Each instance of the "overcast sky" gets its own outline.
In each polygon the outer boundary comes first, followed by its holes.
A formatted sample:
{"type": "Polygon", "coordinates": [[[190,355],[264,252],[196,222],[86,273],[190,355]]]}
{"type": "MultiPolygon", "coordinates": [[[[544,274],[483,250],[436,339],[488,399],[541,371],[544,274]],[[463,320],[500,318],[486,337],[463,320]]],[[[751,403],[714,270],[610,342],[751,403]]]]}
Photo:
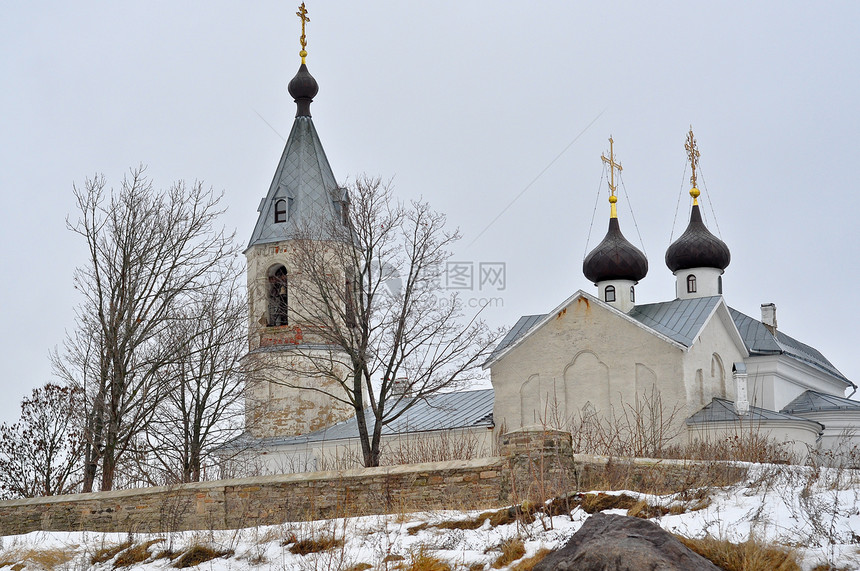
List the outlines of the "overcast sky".
{"type": "MultiPolygon", "coordinates": [[[[729,245],[733,259],[723,278],[728,305],[757,318],[761,302],[777,303],[779,329],[821,350],[842,372],[860,384],[856,329],[858,321],[858,193],[848,176],[860,147],[859,2],[685,2],[405,2],[308,0],[308,67],[321,86],[311,112],[335,174],[343,182],[362,173],[391,178],[403,198],[424,196],[465,236],[454,257],[461,262],[506,264],[506,287],[463,292],[468,299],[498,298],[485,314],[494,325],[512,325],[519,315],[548,312],[577,290],[596,291],[581,273],[582,258],[605,234],[609,207],[601,157],[611,135],[624,170],[619,217],[625,236],[647,253],[651,269],[636,291],[640,304],[674,298],[674,279],[662,260],[667,247],[686,225],[690,205],[683,139],[692,124],[700,146],[706,223],[729,245]],[[590,242],[588,238],[598,192],[600,196],[590,242]]],[[[130,167],[143,163],[157,186],[196,178],[224,192],[229,211],[225,221],[246,244],[296,112],[286,86],[297,70],[300,28],[295,5],[285,2],[210,2],[18,2],[5,6],[0,24],[0,172],[2,257],[0,355],[2,362],[0,421],[15,419],[20,398],[52,378],[47,354],[74,326],[73,270],[86,259],[82,241],[65,228],[65,216],[75,217],[71,185],[100,172],[115,186],[130,167]]]]}

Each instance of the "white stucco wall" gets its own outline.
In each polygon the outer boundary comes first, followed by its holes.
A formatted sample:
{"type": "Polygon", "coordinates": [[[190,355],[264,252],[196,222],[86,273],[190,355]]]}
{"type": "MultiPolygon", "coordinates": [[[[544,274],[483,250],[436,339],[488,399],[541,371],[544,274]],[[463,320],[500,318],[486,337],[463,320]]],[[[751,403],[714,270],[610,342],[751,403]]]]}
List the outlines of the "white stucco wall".
{"type": "Polygon", "coordinates": [[[650,393],[652,388],[659,391],[665,403],[686,402],[686,390],[683,380],[683,349],[646,329],[590,296],[584,295],[578,297],[551,317],[547,323],[531,332],[524,340],[491,366],[491,378],[495,393],[494,419],[497,426],[509,430],[540,423],[554,425],[580,413],[587,402],[597,411],[607,413],[610,409],[621,410],[623,403],[632,402],[637,394],[650,393]]]}
{"type": "Polygon", "coordinates": [[[846,386],[844,382],[822,372],[811,366],[784,355],[750,356],[745,361],[747,366],[750,401],[752,405],[771,410],[779,411],[808,388],[824,393],[844,397],[846,386]]]}
{"type": "MultiPolygon", "coordinates": [[[[381,453],[383,464],[402,463],[412,463],[490,457],[498,454],[493,429],[486,427],[466,428],[382,436],[381,453]]],[[[353,468],[362,466],[362,454],[360,441],[356,438],[267,447],[265,450],[252,450],[245,454],[249,462],[253,462],[253,470],[261,474],[273,474],[353,468]]]]}
{"type": "Polygon", "coordinates": [[[704,425],[687,425],[687,432],[688,441],[716,442],[728,439],[741,438],[747,438],[754,434],[757,438],[762,437],[781,444],[786,452],[799,462],[804,462],[810,450],[817,449],[820,427],[817,423],[800,421],[766,421],[742,422],[715,422],[704,425]]]}
{"type": "Polygon", "coordinates": [[[735,388],[732,379],[732,363],[743,360],[746,352],[724,304],[720,305],[691,347],[686,348],[654,332],[587,294],[582,294],[555,313],[542,325],[536,326],[524,339],[491,365],[491,378],[495,393],[494,418],[497,426],[510,430],[529,425],[542,424],[567,428],[588,402],[602,416],[619,415],[638,398],[652,399],[654,390],[660,396],[664,418],[674,414],[678,424],[710,402],[714,396],[734,400],[735,388]]]}

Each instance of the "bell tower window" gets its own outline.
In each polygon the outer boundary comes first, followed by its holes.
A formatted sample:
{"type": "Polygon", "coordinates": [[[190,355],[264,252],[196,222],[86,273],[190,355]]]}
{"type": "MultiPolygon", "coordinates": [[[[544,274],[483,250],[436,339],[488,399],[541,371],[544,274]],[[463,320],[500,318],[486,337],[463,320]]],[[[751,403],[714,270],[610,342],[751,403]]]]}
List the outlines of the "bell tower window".
{"type": "Polygon", "coordinates": [[[615,286],[610,285],[605,288],[604,295],[606,302],[616,302],[616,297],[615,286]]]}
{"type": "Polygon", "coordinates": [[[692,274],[687,276],[687,293],[696,293],[697,291],[696,280],[696,276],[692,274]]]}
{"type": "Polygon", "coordinates": [[[630,289],[630,301],[631,303],[635,303],[635,295],[634,286],[631,286],[630,289]]]}
{"type": "Polygon", "coordinates": [[[278,199],[275,204],[275,223],[282,223],[287,221],[287,201],[284,199],[278,199]]]}
{"type": "Polygon", "coordinates": [[[278,265],[269,270],[269,289],[268,302],[269,316],[268,325],[271,327],[283,326],[288,324],[288,280],[286,268],[282,265],[278,265]]]}

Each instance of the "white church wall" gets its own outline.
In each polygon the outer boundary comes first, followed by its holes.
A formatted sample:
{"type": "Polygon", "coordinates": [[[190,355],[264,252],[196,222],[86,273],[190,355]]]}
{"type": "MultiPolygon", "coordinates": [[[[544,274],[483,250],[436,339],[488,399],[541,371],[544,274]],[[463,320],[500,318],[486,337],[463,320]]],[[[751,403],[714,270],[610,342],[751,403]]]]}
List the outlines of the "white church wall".
{"type": "Polygon", "coordinates": [[[692,443],[697,441],[711,443],[738,438],[743,439],[754,435],[768,439],[783,446],[786,453],[790,454],[795,460],[802,463],[807,457],[810,450],[814,450],[818,445],[820,427],[817,423],[800,421],[741,421],[739,422],[714,422],[703,424],[687,425],[687,434],[688,442],[692,443]]]}
{"type": "Polygon", "coordinates": [[[745,353],[741,351],[732,332],[718,314],[722,308],[718,308],[716,313],[703,328],[697,340],[684,355],[684,375],[686,383],[685,417],[692,415],[710,402],[715,397],[723,398],[734,401],[736,397],[734,384],[732,380],[732,364],[743,360],[745,353]]]}
{"type": "Polygon", "coordinates": [[[835,464],[855,467],[860,467],[860,429],[860,411],[822,411],[803,413],[798,416],[819,422],[825,427],[819,443],[819,449],[824,460],[835,464]]]}
{"type": "Polygon", "coordinates": [[[659,392],[664,403],[686,402],[686,389],[683,382],[681,348],[651,333],[614,310],[587,295],[575,299],[491,366],[491,376],[495,394],[494,418],[498,429],[511,430],[525,426],[570,418],[580,413],[587,402],[600,412],[612,408],[620,412],[625,403],[633,403],[636,393],[649,394],[653,386],[659,392]],[[532,402],[542,407],[535,412],[532,402]],[[535,396],[534,390],[541,390],[540,397],[535,396]]]}
{"type": "Polygon", "coordinates": [[[780,410],[805,391],[809,389],[841,397],[845,396],[845,383],[795,359],[782,355],[748,357],[745,361],[747,365],[751,404],[770,410],[780,410]]]}
{"type": "MultiPolygon", "coordinates": [[[[491,427],[480,427],[384,435],[381,442],[382,465],[491,457],[498,453],[494,433],[491,427]]],[[[248,457],[256,462],[254,467],[261,475],[347,469],[363,466],[361,442],[356,438],[325,441],[305,442],[268,447],[264,453],[250,451],[248,457]]]]}

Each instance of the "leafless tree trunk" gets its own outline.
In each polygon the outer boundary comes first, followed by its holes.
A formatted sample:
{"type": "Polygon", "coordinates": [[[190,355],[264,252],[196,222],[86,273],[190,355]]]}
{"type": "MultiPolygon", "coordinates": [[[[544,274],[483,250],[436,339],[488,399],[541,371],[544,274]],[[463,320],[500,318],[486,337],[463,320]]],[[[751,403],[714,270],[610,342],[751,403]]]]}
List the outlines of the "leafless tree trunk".
{"type": "Polygon", "coordinates": [[[427,396],[478,377],[478,368],[502,332],[490,330],[477,314],[464,318],[463,305],[455,294],[445,295],[440,279],[452,245],[460,237],[458,232],[445,229],[446,218],[421,200],[405,205],[396,200],[389,185],[364,177],[350,187],[350,204],[342,222],[325,228],[308,224],[295,244],[294,291],[290,303],[294,323],[306,330],[304,339],[332,349],[326,354],[310,350],[303,355],[307,370],[299,371],[303,376],[324,378],[334,382],[335,389],[320,388],[319,384],[304,388],[323,392],[334,399],[352,406],[356,413],[365,466],[379,466],[382,429],[427,396]]]}
{"type": "Polygon", "coordinates": [[[118,190],[106,191],[103,175],[87,180],[82,188],[73,188],[80,216],[67,226],[86,241],[89,259],[75,272],[75,286],[85,299],[77,310],[77,331],[68,336],[62,353],[54,352],[55,371],[73,385],[83,389],[87,397],[86,467],[82,489],[91,492],[100,469],[102,490],[113,489],[117,463],[141,433],[146,430],[165,391],[158,372],[181,357],[180,347],[162,342],[188,296],[212,285],[219,273],[212,270],[236,254],[233,238],[214,226],[220,213],[220,196],[198,183],[189,186],[180,181],[164,191],[156,191],[140,167],[131,171],[118,190]]]}
{"type": "Polygon", "coordinates": [[[245,270],[236,263],[222,267],[223,274],[215,285],[193,295],[169,330],[168,342],[181,348],[182,358],[162,369],[159,375],[167,388],[152,429],[147,436],[158,465],[171,481],[185,482],[200,481],[202,469],[213,448],[239,434],[244,411],[241,405],[243,373],[241,359],[247,350],[247,307],[245,290],[241,285],[245,270]]]}

